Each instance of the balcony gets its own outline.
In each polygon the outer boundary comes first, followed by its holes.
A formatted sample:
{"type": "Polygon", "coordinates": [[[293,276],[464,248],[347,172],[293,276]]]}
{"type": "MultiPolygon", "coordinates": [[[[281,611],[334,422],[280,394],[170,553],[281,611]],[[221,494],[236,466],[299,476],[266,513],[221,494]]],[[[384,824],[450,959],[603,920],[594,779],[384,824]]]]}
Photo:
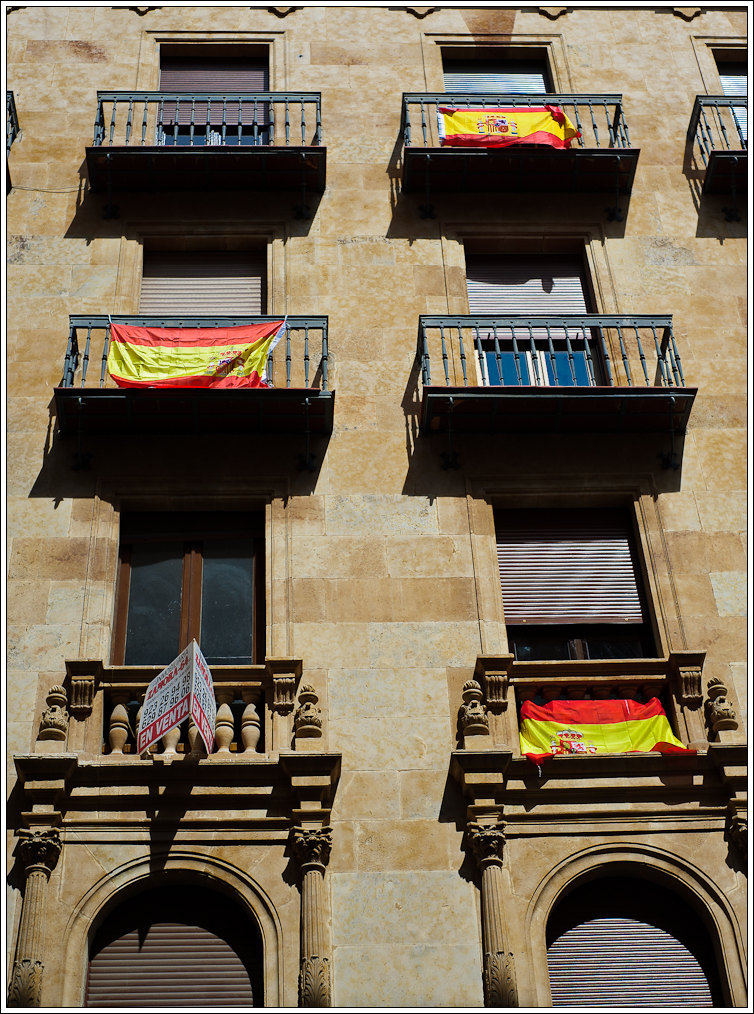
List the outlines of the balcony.
{"type": "Polygon", "coordinates": [[[170,328],[212,328],[273,322],[280,317],[154,317],[156,316],[70,316],[70,329],[61,382],[55,389],[55,405],[60,434],[83,433],[201,433],[224,432],[251,433],[332,433],[334,394],[328,387],[328,317],[319,316],[288,316],[286,334],[266,361],[267,388],[118,387],[108,373],[107,363],[111,337],[111,323],[170,328]]]}
{"type": "Polygon", "coordinates": [[[687,138],[692,147],[692,167],[701,173],[703,178],[702,194],[736,193],[747,194],[748,163],[747,150],[747,96],[716,96],[698,95],[695,101],[688,130],[687,138]]]}
{"type": "Polygon", "coordinates": [[[421,431],[553,433],[558,432],[684,433],[697,389],[687,388],[670,316],[584,314],[549,316],[420,316],[418,350],[422,384],[421,431]]]}
{"type": "Polygon", "coordinates": [[[99,92],[93,142],[85,151],[91,190],[107,192],[222,189],[231,190],[324,192],[326,149],[322,146],[320,93],[289,92],[199,93],[134,91],[130,92],[99,92]]]}
{"type": "Polygon", "coordinates": [[[403,190],[412,193],[441,191],[473,193],[477,191],[545,193],[550,192],[630,194],[639,153],[631,144],[620,95],[527,94],[403,94],[403,190]],[[570,148],[558,149],[546,145],[524,144],[496,147],[442,145],[440,136],[439,109],[445,106],[460,109],[488,108],[525,109],[554,105],[565,114],[581,135],[573,140],[570,148]]]}
{"type": "Polygon", "coordinates": [[[19,133],[19,126],[13,91],[8,90],[6,94],[6,192],[9,193],[12,187],[10,172],[7,161],[12,145],[19,133]]]}

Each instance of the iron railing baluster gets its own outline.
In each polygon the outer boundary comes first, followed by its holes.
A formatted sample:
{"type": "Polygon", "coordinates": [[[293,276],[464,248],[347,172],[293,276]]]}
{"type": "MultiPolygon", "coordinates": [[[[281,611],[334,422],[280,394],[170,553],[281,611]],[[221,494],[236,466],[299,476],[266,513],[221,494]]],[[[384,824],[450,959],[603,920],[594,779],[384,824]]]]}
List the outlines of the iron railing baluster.
{"type": "Polygon", "coordinates": [[[303,147],[306,143],[306,134],[305,111],[304,104],[303,100],[300,101],[301,123],[301,144],[303,147]]]}
{"type": "Polygon", "coordinates": [[[116,113],[117,99],[113,99],[112,105],[110,126],[109,135],[109,144],[112,145],[114,140],[115,125],[116,117],[116,113]]]}
{"type": "Polygon", "coordinates": [[[323,390],[328,390],[328,321],[326,317],[322,326],[322,362],[323,390]]]}
{"type": "Polygon", "coordinates": [[[544,383],[545,378],[541,378],[539,359],[534,337],[534,328],[529,320],[526,325],[528,331],[530,348],[533,371],[535,379],[536,386],[545,386],[544,383]]]}
{"type": "MultiPolygon", "coordinates": [[[[564,330],[567,355],[573,386],[577,386],[577,381],[576,377],[574,355],[570,340],[569,328],[566,326],[564,330]]],[[[558,384],[556,366],[553,361],[553,372],[556,378],[556,382],[558,384]]],[[[548,339],[552,345],[550,335],[550,328],[548,324],[547,330],[548,334],[548,339]]]]}
{"type": "Polygon", "coordinates": [[[194,147],[195,125],[195,112],[196,100],[195,96],[192,96],[191,101],[190,127],[189,134],[189,146],[194,147]]]}
{"type": "Polygon", "coordinates": [[[589,386],[596,386],[596,377],[591,352],[591,342],[587,336],[587,330],[582,330],[581,335],[583,342],[589,382],[589,386]]]}
{"type": "Polygon", "coordinates": [[[72,387],[78,358],[78,348],[76,328],[72,321],[69,325],[69,334],[64,363],[63,379],[62,384],[63,387],[72,387]]]}
{"type": "Polygon", "coordinates": [[[608,147],[612,148],[616,147],[616,138],[612,123],[609,115],[607,103],[603,102],[603,107],[605,114],[605,118],[607,126],[608,138],[609,140],[608,147]]]}
{"type": "Polygon", "coordinates": [[[661,350],[656,331],[656,329],[652,324],[651,329],[655,346],[659,373],[662,379],[662,386],[668,387],[673,385],[670,384],[668,372],[668,366],[665,360],[665,356],[661,350]]]}
{"type": "Polygon", "coordinates": [[[426,116],[426,106],[425,102],[420,103],[421,124],[424,147],[427,147],[428,141],[428,128],[426,116]]]}
{"type": "Polygon", "coordinates": [[[148,101],[145,99],[143,103],[142,131],[141,138],[141,146],[145,145],[148,120],[148,101]]]}
{"type": "Polygon", "coordinates": [[[285,142],[286,146],[290,146],[290,118],[289,101],[286,96],[285,103],[285,142]]]}
{"type": "Polygon", "coordinates": [[[431,382],[430,365],[430,358],[427,335],[427,328],[425,324],[420,321],[421,362],[422,374],[422,380],[423,386],[430,386],[431,382]]]}
{"type": "Polygon", "coordinates": [[[86,377],[88,366],[90,350],[92,326],[90,325],[87,329],[85,348],[82,360],[81,382],[80,384],[81,388],[85,388],[86,377]]]}
{"type": "Polygon", "coordinates": [[[633,382],[629,362],[623,338],[622,326],[618,325],[617,330],[618,337],[624,369],[625,376],[628,382],[629,387],[633,386],[633,382]]]}
{"type": "Polygon", "coordinates": [[[463,379],[463,386],[468,387],[467,360],[463,339],[462,330],[460,326],[458,328],[460,357],[463,379]]]}
{"type": "MultiPolygon", "coordinates": [[[[599,344],[602,355],[604,368],[608,386],[613,386],[613,378],[609,352],[602,327],[597,328],[599,344]]],[[[596,376],[593,376],[593,381],[596,386],[596,376]]]]}
{"type": "Polygon", "coordinates": [[[635,335],[640,361],[645,379],[645,385],[650,386],[645,356],[638,328],[636,324],[632,324],[635,335]]]}
{"type": "Polygon", "coordinates": [[[440,327],[441,351],[446,387],[450,387],[449,368],[449,362],[445,337],[444,328],[440,327]]]}
{"type": "Polygon", "coordinates": [[[292,362],[291,351],[291,329],[286,327],[286,388],[291,388],[291,366],[292,362]]]}
{"type": "Polygon", "coordinates": [[[493,324],[493,337],[496,363],[498,371],[499,381],[500,385],[504,384],[503,375],[502,358],[498,335],[497,330],[497,326],[493,324]]]}
{"type": "Polygon", "coordinates": [[[304,371],[305,387],[309,388],[309,369],[310,365],[309,342],[309,327],[307,323],[304,328],[304,371]]]}
{"type": "Polygon", "coordinates": [[[679,386],[685,386],[685,380],[682,367],[681,357],[676,344],[676,343],[671,323],[664,329],[663,341],[667,341],[668,336],[671,344],[674,363],[677,365],[679,380],[679,386]]]}
{"type": "Polygon", "coordinates": [[[525,386],[523,382],[523,377],[521,367],[521,363],[516,334],[516,328],[511,328],[511,337],[514,359],[514,365],[516,370],[519,387],[525,386]]]}
{"type": "Polygon", "coordinates": [[[601,147],[599,139],[599,134],[597,124],[595,118],[593,106],[591,100],[588,105],[589,111],[591,117],[592,125],[593,130],[595,139],[595,144],[597,148],[601,147]]]}
{"type": "Polygon", "coordinates": [[[487,377],[486,360],[482,344],[478,323],[473,324],[474,342],[474,346],[476,350],[480,373],[481,378],[487,377]]]}
{"type": "Polygon", "coordinates": [[[109,322],[104,331],[103,349],[100,378],[100,388],[104,388],[107,369],[107,361],[111,336],[110,326],[109,322]]]}

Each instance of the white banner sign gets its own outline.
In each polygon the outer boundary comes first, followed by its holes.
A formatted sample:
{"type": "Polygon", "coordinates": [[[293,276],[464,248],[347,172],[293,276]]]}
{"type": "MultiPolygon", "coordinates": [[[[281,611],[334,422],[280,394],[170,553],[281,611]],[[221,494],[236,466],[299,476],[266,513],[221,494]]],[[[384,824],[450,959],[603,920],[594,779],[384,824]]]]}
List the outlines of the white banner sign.
{"type": "Polygon", "coordinates": [[[216,709],[212,679],[208,666],[195,640],[148,685],[137,736],[137,753],[142,754],[163,736],[182,722],[190,713],[193,718],[209,754],[214,744],[216,709]]]}

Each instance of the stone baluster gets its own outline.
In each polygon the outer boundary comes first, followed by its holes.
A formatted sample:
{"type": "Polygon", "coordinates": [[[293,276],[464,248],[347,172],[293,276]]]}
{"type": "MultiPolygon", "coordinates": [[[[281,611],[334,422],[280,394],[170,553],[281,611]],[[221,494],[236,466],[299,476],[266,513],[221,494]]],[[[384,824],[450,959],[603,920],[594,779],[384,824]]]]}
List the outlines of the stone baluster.
{"type": "Polygon", "coordinates": [[[161,741],[163,749],[162,756],[177,756],[177,748],[181,735],[181,729],[179,724],[163,735],[161,741]]]}
{"type": "Polygon", "coordinates": [[[328,916],[324,887],[324,877],[330,854],[332,841],[332,832],[329,827],[312,829],[298,827],[293,830],[293,849],[300,868],[301,882],[299,1007],[328,1007],[332,1005],[330,974],[328,916]]]}
{"type": "Polygon", "coordinates": [[[54,829],[30,831],[25,829],[19,832],[19,857],[25,868],[25,885],[15,957],[8,997],[9,1007],[39,1007],[41,1003],[41,992],[44,967],[43,950],[47,883],[60,855],[61,843],[58,831],[54,829]]]}
{"type": "Polygon", "coordinates": [[[259,700],[259,693],[244,692],[243,698],[245,705],[241,721],[241,741],[244,753],[256,753],[261,736],[261,722],[257,707],[259,700]]]}
{"type": "Polygon", "coordinates": [[[472,822],[467,827],[471,849],[481,873],[481,901],[482,937],[484,960],[484,989],[485,1007],[514,1007],[519,1006],[512,953],[508,951],[504,925],[503,902],[502,859],[505,838],[502,825],[484,825],[472,822]]]}
{"type": "Polygon", "coordinates": [[[123,754],[123,749],[131,733],[131,729],[127,710],[128,692],[113,690],[112,694],[113,708],[110,716],[108,740],[111,754],[116,755],[123,754]]]}
{"type": "Polygon", "coordinates": [[[224,688],[218,688],[216,694],[218,705],[216,718],[215,737],[218,755],[231,755],[230,746],[233,741],[235,728],[231,704],[234,698],[234,691],[224,688]]]}

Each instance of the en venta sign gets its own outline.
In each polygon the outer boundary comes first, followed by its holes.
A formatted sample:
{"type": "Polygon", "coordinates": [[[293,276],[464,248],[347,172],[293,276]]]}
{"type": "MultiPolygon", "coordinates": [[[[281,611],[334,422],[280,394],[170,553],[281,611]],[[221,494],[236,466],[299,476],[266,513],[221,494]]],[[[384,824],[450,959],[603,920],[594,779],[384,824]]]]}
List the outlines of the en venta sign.
{"type": "Polygon", "coordinates": [[[216,705],[212,680],[209,668],[196,641],[192,640],[191,644],[148,685],[137,736],[137,751],[140,755],[191,714],[209,754],[213,748],[216,711],[216,705]]]}

